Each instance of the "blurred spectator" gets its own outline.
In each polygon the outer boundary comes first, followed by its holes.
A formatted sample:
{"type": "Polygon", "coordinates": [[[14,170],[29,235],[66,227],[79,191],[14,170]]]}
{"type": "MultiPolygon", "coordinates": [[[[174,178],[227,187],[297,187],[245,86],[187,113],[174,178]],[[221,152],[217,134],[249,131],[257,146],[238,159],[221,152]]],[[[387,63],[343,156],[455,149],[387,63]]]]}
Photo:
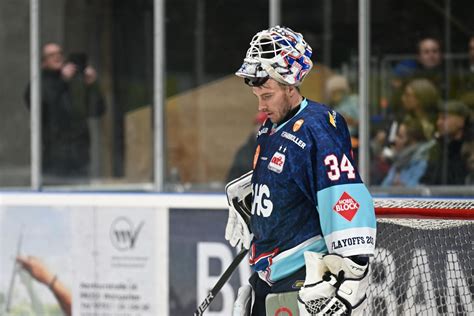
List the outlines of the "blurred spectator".
{"type": "Polygon", "coordinates": [[[18,263],[20,263],[23,269],[27,271],[34,279],[48,287],[54,295],[58,301],[63,311],[66,315],[72,315],[72,297],[70,292],[68,288],[58,279],[57,275],[53,274],[38,258],[27,256],[29,257],[19,256],[16,259],[18,263]]]}
{"type": "Polygon", "coordinates": [[[351,136],[357,139],[358,135],[359,112],[358,105],[358,96],[355,94],[351,94],[351,90],[348,81],[344,76],[338,75],[334,75],[327,80],[326,85],[326,94],[329,106],[330,106],[344,117],[347,123],[351,136]]]}
{"type": "Polygon", "coordinates": [[[391,163],[391,159],[393,155],[391,150],[386,146],[387,140],[387,133],[384,127],[375,127],[372,135],[370,141],[370,153],[371,157],[370,170],[370,174],[371,184],[376,185],[380,184],[387,174],[390,168],[391,163]]]}
{"type": "Polygon", "coordinates": [[[430,185],[464,185],[467,172],[466,166],[461,153],[462,146],[469,136],[469,122],[471,113],[466,105],[458,101],[448,101],[440,110],[437,122],[437,127],[436,142],[430,151],[427,170],[421,180],[422,183],[430,185]]]}
{"type": "Polygon", "coordinates": [[[418,70],[425,71],[431,71],[435,70],[441,66],[442,62],[442,55],[440,42],[435,38],[431,37],[427,37],[421,39],[418,43],[418,60],[419,65],[418,70]]]}
{"type": "Polygon", "coordinates": [[[423,175],[426,169],[429,149],[434,143],[428,142],[421,125],[420,121],[416,120],[412,118],[408,118],[399,125],[396,138],[395,138],[393,163],[387,175],[383,181],[381,186],[396,186],[413,187],[419,184],[419,180],[423,175]]]}
{"type": "Polygon", "coordinates": [[[226,180],[227,183],[241,176],[249,171],[253,169],[253,159],[255,154],[256,146],[256,136],[261,126],[267,118],[266,114],[262,112],[258,112],[254,119],[254,128],[250,134],[246,142],[239,148],[234,156],[233,162],[229,170],[226,180]]]}
{"type": "MultiPolygon", "coordinates": [[[[62,47],[55,43],[47,43],[42,50],[42,81],[41,85],[42,103],[42,152],[43,172],[46,176],[67,177],[88,177],[89,171],[90,157],[89,153],[90,141],[88,118],[101,116],[105,109],[103,99],[98,87],[97,74],[94,68],[87,64],[87,57],[84,53],[71,55],[71,61],[66,62],[63,53],[62,47]]],[[[30,107],[30,84],[25,91],[25,103],[30,107]]]]}
{"type": "Polygon", "coordinates": [[[417,123],[426,140],[430,140],[434,135],[436,115],[440,101],[440,97],[438,92],[434,85],[427,79],[414,79],[406,84],[401,99],[403,112],[400,113],[399,117],[388,124],[388,130],[384,125],[374,132],[374,136],[371,140],[371,159],[372,163],[371,170],[371,179],[373,184],[380,184],[383,179],[387,176],[387,173],[394,161],[397,150],[396,143],[400,127],[400,122],[407,120],[417,121],[417,123]]]}
{"type": "Polygon", "coordinates": [[[435,118],[433,114],[436,113],[439,106],[440,98],[439,94],[435,86],[427,79],[416,79],[409,82],[405,87],[402,96],[402,103],[405,114],[404,117],[411,117],[420,121],[424,135],[428,139],[432,137],[434,132],[434,124],[435,118]]]}
{"type": "Polygon", "coordinates": [[[400,111],[401,97],[406,84],[414,79],[419,79],[421,78],[430,80],[438,90],[441,96],[445,96],[446,91],[444,79],[443,56],[441,49],[441,45],[439,40],[433,37],[424,37],[419,40],[417,44],[417,60],[401,60],[394,68],[393,73],[394,77],[391,81],[392,94],[391,96],[390,103],[393,113],[396,117],[400,117],[400,111]]]}

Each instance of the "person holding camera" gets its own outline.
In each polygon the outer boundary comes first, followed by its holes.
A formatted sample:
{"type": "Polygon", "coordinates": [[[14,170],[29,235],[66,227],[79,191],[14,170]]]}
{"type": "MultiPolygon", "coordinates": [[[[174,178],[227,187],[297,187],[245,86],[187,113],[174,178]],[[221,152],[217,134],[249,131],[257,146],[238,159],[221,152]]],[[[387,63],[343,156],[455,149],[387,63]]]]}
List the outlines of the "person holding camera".
{"type": "MultiPolygon", "coordinates": [[[[67,180],[88,178],[89,174],[90,156],[90,136],[88,120],[94,117],[100,117],[105,111],[104,101],[99,89],[96,70],[91,66],[87,64],[87,56],[83,54],[74,54],[66,61],[61,46],[55,43],[47,43],[42,47],[41,74],[42,130],[42,165],[45,182],[49,181],[55,183],[67,180]]],[[[30,84],[25,91],[25,103],[30,106],[30,84]]]]}

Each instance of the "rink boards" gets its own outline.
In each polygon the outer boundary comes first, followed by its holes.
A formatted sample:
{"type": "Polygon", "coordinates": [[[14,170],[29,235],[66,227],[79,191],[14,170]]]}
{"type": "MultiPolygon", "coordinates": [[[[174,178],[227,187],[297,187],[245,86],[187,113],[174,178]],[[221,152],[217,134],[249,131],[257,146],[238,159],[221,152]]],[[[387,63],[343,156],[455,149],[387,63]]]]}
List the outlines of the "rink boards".
{"type": "MultiPolygon", "coordinates": [[[[223,238],[227,216],[225,195],[185,194],[62,193],[0,193],[0,244],[2,256],[0,262],[0,295],[11,298],[11,309],[29,310],[36,313],[59,309],[56,299],[46,286],[20,275],[14,265],[16,254],[37,256],[71,290],[73,302],[73,315],[191,315],[224,270],[231,262],[236,253],[223,238]],[[31,304],[33,295],[39,304],[31,304]]],[[[208,310],[207,315],[230,315],[237,288],[248,279],[250,272],[248,265],[243,262],[208,310]]],[[[425,279],[436,274],[428,263],[425,268],[410,264],[406,274],[416,280],[418,272],[425,279]]],[[[452,245],[449,258],[450,265],[459,258],[457,250],[465,252],[464,245],[452,245]]],[[[457,274],[471,276],[472,271],[464,271],[464,264],[453,263],[457,274]]],[[[418,299],[408,305],[421,304],[429,308],[436,308],[428,298],[420,303],[418,299]]],[[[469,291],[468,281],[455,284],[458,292],[469,291]]],[[[392,254],[390,246],[378,245],[385,256],[392,254]]],[[[400,272],[399,268],[389,262],[385,270],[400,272]]],[[[417,252],[423,255],[425,250],[423,245],[417,252]]],[[[472,307],[472,301],[462,303],[472,307]]],[[[4,303],[0,307],[2,312],[6,309],[4,303]]],[[[391,285],[379,284],[385,288],[391,285]]],[[[387,299],[391,294],[385,293],[387,299]]]]}

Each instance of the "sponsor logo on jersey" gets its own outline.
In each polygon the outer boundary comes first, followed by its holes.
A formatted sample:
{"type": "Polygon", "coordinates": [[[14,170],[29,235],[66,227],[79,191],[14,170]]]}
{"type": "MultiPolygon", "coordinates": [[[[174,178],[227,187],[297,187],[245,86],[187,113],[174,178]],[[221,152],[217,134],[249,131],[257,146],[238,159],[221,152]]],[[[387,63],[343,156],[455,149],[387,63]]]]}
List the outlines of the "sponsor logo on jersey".
{"type": "Polygon", "coordinates": [[[304,121],[303,119],[299,119],[301,120],[297,120],[294,124],[292,130],[294,131],[292,132],[297,132],[301,127],[303,125],[304,121]]]}
{"type": "Polygon", "coordinates": [[[260,145],[258,145],[255,152],[253,162],[253,169],[255,169],[258,159],[260,152],[260,145]]]}
{"type": "Polygon", "coordinates": [[[328,113],[329,117],[329,121],[331,125],[335,128],[337,127],[336,124],[336,119],[337,113],[334,111],[331,112],[333,113],[329,112],[328,113]]]}
{"type": "Polygon", "coordinates": [[[268,217],[270,216],[273,210],[273,204],[270,198],[271,194],[268,185],[255,183],[252,187],[253,199],[252,205],[251,214],[259,216],[268,217]]]}
{"type": "Polygon", "coordinates": [[[355,200],[346,192],[344,192],[341,196],[337,202],[333,207],[334,211],[339,214],[346,219],[346,220],[351,221],[356,214],[358,210],[360,207],[359,203],[355,200]]]}
{"type": "Polygon", "coordinates": [[[279,152],[275,152],[275,153],[271,159],[269,165],[268,164],[268,169],[277,173],[281,173],[283,170],[284,165],[285,161],[285,156],[284,154],[279,152]]]}
{"type": "Polygon", "coordinates": [[[257,137],[261,137],[260,136],[267,133],[269,129],[267,128],[269,127],[266,127],[262,128],[262,129],[258,131],[258,133],[257,137]]]}
{"type": "Polygon", "coordinates": [[[373,238],[369,236],[362,237],[364,236],[354,236],[356,237],[352,237],[333,241],[331,245],[333,251],[334,250],[351,246],[364,245],[369,243],[369,239],[372,238],[373,241],[373,238]]]}
{"type": "Polygon", "coordinates": [[[305,149],[306,145],[306,143],[294,135],[284,131],[281,133],[281,137],[285,138],[293,142],[300,147],[300,148],[305,149]]]}

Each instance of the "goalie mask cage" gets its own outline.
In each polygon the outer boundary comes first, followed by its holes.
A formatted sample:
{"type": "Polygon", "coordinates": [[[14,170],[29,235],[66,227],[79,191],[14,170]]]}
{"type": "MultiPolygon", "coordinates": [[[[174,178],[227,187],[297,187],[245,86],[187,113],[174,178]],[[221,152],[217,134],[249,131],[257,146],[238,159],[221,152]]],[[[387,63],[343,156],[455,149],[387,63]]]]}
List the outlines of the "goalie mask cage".
{"type": "Polygon", "coordinates": [[[366,315],[474,315],[474,286],[473,282],[474,262],[473,250],[474,212],[474,199],[465,200],[439,199],[395,199],[391,198],[381,199],[375,198],[374,202],[377,215],[378,226],[375,256],[371,262],[370,286],[367,292],[368,300],[366,315]]]}

